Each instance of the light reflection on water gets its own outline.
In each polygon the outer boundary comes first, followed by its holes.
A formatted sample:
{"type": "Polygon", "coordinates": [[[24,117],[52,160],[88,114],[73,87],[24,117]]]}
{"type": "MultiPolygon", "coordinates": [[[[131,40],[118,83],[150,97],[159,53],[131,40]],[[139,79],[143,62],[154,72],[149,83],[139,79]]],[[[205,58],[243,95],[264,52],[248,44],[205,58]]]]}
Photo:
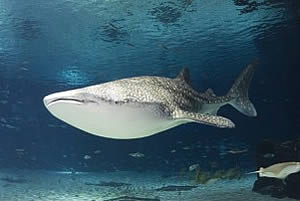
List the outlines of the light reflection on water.
{"type": "MultiPolygon", "coordinates": [[[[74,63],[82,68],[82,74],[92,81],[101,72],[101,80],[109,80],[121,77],[145,74],[156,74],[169,72],[165,76],[170,76],[179,71],[184,66],[188,66],[198,73],[209,71],[212,67],[220,70],[214,59],[219,58],[221,62],[230,62],[233,67],[239,65],[239,60],[250,60],[257,54],[254,41],[268,37],[274,33],[267,30],[279,29],[284,25],[284,21],[289,19],[288,11],[289,7],[281,1],[222,1],[194,1],[190,0],[165,2],[159,1],[61,1],[42,2],[30,1],[19,4],[15,1],[1,0],[0,21],[1,32],[0,61],[5,68],[0,69],[5,74],[10,74],[14,68],[19,68],[21,63],[27,60],[30,64],[30,76],[43,82],[56,81],[58,72],[68,72],[68,65],[74,63]],[[236,56],[230,61],[226,58],[232,54],[236,56]],[[240,50],[248,49],[247,54],[240,50]]],[[[66,76],[66,85],[76,85],[76,81],[72,83],[66,76]]],[[[86,82],[78,81],[82,84],[86,82]]],[[[238,70],[244,67],[240,66],[238,70]]]]}
{"type": "Polygon", "coordinates": [[[89,84],[90,80],[89,81],[88,77],[85,72],[81,71],[77,66],[68,66],[64,68],[63,69],[63,70],[58,72],[57,78],[56,78],[58,81],[70,86],[80,86],[89,84]]]}

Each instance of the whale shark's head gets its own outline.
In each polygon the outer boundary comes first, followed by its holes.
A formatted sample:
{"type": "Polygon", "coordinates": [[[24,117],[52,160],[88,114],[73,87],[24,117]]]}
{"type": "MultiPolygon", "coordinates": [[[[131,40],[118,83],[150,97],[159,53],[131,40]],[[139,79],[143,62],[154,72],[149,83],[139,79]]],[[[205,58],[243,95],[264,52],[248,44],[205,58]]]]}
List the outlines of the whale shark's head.
{"type": "Polygon", "coordinates": [[[67,92],[62,92],[54,93],[44,97],[43,101],[45,106],[50,112],[54,111],[57,107],[64,106],[70,107],[74,109],[76,109],[77,106],[83,106],[89,102],[91,103],[94,101],[87,101],[87,99],[83,93],[76,93],[73,91],[65,91],[67,92]]]}
{"type": "Polygon", "coordinates": [[[109,91],[111,95],[110,99],[97,88],[83,88],[50,94],[43,99],[45,106],[52,115],[61,120],[75,127],[92,134],[110,138],[123,139],[127,139],[144,137],[165,129],[166,120],[169,128],[170,119],[162,112],[160,105],[156,104],[149,104],[126,101],[128,102],[113,97],[121,95],[119,93],[115,94],[113,91],[109,91]]]}
{"type": "Polygon", "coordinates": [[[105,106],[101,107],[102,102],[96,97],[88,93],[81,90],[71,90],[62,92],[54,93],[44,97],[43,101],[45,106],[52,115],[65,122],[80,129],[90,132],[91,130],[95,132],[93,128],[96,120],[98,124],[101,119],[101,113],[103,118],[105,117],[102,115],[107,115],[105,112],[105,106]],[[99,108],[101,108],[102,112],[98,112],[99,108]]]}

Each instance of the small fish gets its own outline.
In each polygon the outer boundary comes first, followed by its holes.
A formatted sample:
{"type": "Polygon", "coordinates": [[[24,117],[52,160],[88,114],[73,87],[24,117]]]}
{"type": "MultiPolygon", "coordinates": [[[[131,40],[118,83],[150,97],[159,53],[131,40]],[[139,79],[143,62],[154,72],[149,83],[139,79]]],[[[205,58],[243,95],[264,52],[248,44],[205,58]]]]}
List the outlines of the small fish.
{"type": "Polygon", "coordinates": [[[5,118],[1,117],[0,120],[0,122],[5,123],[7,123],[7,120],[5,118]]]}
{"type": "Polygon", "coordinates": [[[88,160],[92,158],[91,156],[87,155],[85,155],[84,158],[86,160],[88,160]]]}
{"type": "Polygon", "coordinates": [[[166,46],[167,45],[162,44],[161,43],[161,47],[166,50],[170,49],[166,46]]]}
{"type": "Polygon", "coordinates": [[[205,183],[206,185],[210,185],[214,184],[219,181],[220,181],[220,178],[212,178],[210,179],[206,182],[205,183]]]}
{"type": "Polygon", "coordinates": [[[289,140],[287,141],[286,141],[280,144],[284,145],[294,143],[290,140],[289,140]]]}
{"type": "Polygon", "coordinates": [[[36,161],[38,159],[34,156],[33,156],[31,157],[30,158],[31,161],[36,161]]]}
{"type": "Polygon", "coordinates": [[[210,167],[213,168],[217,168],[219,166],[218,162],[214,161],[210,163],[210,167]]]}
{"type": "Polygon", "coordinates": [[[8,90],[1,90],[0,92],[6,95],[9,95],[10,93],[10,91],[8,90]]]}
{"type": "Polygon", "coordinates": [[[63,128],[67,128],[67,126],[65,125],[60,125],[57,127],[63,128]]]}
{"type": "Polygon", "coordinates": [[[177,151],[174,149],[169,152],[174,153],[177,151]]]}
{"type": "Polygon", "coordinates": [[[4,124],[5,127],[11,129],[16,129],[18,128],[9,124],[4,124]]]}
{"type": "Polygon", "coordinates": [[[132,47],[136,47],[134,44],[127,42],[127,46],[128,45],[132,47]]]}
{"type": "Polygon", "coordinates": [[[9,102],[6,100],[0,100],[0,103],[3,104],[7,104],[9,102]]]}
{"type": "Polygon", "coordinates": [[[280,179],[285,180],[288,175],[299,172],[300,170],[300,162],[284,162],[282,163],[278,163],[270,166],[266,168],[261,167],[258,171],[256,171],[248,173],[249,174],[258,173],[259,175],[259,177],[271,177],[280,179]]]}
{"type": "Polygon", "coordinates": [[[23,67],[19,68],[23,71],[28,71],[30,69],[23,67]]]}
{"type": "Polygon", "coordinates": [[[109,23],[109,24],[113,29],[118,30],[120,29],[113,24],[111,23],[109,23]]]}
{"type": "Polygon", "coordinates": [[[94,154],[99,154],[103,151],[99,150],[96,150],[95,149],[94,154]]]}
{"type": "Polygon", "coordinates": [[[266,158],[274,158],[275,156],[275,154],[271,153],[266,153],[268,154],[264,154],[263,157],[266,158]]]}
{"type": "Polygon", "coordinates": [[[189,167],[189,171],[193,171],[197,169],[198,167],[199,169],[199,164],[194,164],[190,166],[189,167]]]}
{"type": "Polygon", "coordinates": [[[129,153],[128,155],[133,157],[136,158],[141,158],[145,156],[144,154],[139,152],[134,152],[136,153],[129,153]]]}
{"type": "Polygon", "coordinates": [[[23,60],[22,65],[28,65],[29,63],[29,61],[24,61],[23,60]]]}
{"type": "Polygon", "coordinates": [[[25,150],[21,148],[18,148],[14,150],[17,152],[24,152],[25,150]]]}
{"type": "Polygon", "coordinates": [[[88,174],[88,172],[81,172],[73,170],[69,171],[56,171],[53,173],[58,174],[73,175],[79,175],[88,174]]]}
{"type": "Polygon", "coordinates": [[[228,153],[235,154],[239,154],[247,152],[249,150],[246,148],[244,149],[235,149],[227,151],[228,153]]]}
{"type": "Polygon", "coordinates": [[[188,146],[186,146],[181,148],[184,150],[190,150],[192,148],[188,146]]]}

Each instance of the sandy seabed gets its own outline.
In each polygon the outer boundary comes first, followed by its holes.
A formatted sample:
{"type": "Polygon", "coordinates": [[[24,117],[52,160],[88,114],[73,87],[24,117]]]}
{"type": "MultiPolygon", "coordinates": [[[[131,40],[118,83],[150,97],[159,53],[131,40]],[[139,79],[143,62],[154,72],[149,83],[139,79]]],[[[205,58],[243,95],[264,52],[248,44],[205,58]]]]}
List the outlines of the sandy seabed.
{"type": "Polygon", "coordinates": [[[144,172],[142,173],[118,171],[120,172],[108,172],[86,173],[71,174],[67,172],[59,172],[39,170],[12,170],[2,169],[0,172],[0,201],[110,201],[197,201],[241,201],[245,200],[250,201],[294,201],[296,200],[286,198],[282,199],[273,198],[269,196],[255,193],[251,191],[254,182],[256,178],[254,175],[245,177],[239,180],[226,180],[218,181],[214,183],[205,185],[198,185],[197,187],[187,191],[158,191],[155,189],[170,185],[194,185],[190,180],[181,178],[176,176],[172,177],[163,178],[162,173],[156,172],[144,172]],[[96,186],[102,182],[119,182],[131,184],[127,186],[114,187],[106,186],[96,186]],[[136,199],[130,198],[128,197],[136,197],[136,199]],[[124,196],[128,196],[126,199],[124,196]]]}

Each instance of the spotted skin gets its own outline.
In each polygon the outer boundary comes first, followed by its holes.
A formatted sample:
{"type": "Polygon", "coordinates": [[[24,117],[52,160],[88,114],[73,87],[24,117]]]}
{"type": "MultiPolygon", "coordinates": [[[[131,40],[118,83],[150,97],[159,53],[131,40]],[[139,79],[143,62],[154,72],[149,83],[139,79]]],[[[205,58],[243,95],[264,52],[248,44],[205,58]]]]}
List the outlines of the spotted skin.
{"type": "MultiPolygon", "coordinates": [[[[189,84],[189,76],[186,68],[184,68],[177,78],[173,79],[164,77],[146,76],[128,78],[89,87],[86,88],[87,92],[95,95],[95,97],[111,102],[114,104],[137,103],[142,103],[146,104],[155,103],[159,104],[162,112],[167,115],[170,115],[170,118],[178,119],[182,119],[223,128],[232,128],[235,126],[233,122],[225,117],[216,116],[217,109],[226,104],[231,104],[234,100],[239,110],[244,111],[244,110],[255,111],[254,107],[248,98],[248,88],[254,72],[254,65],[250,64],[240,75],[229,92],[226,96],[216,96],[210,88],[204,93],[200,93],[194,90],[189,84]],[[211,105],[216,112],[211,113],[204,110],[211,105]],[[236,99],[240,99],[243,101],[236,101],[236,99]],[[242,92],[243,97],[239,96],[242,92]]],[[[250,116],[249,112],[244,113],[250,116]]]]}
{"type": "Polygon", "coordinates": [[[240,75],[234,83],[228,94],[224,96],[217,96],[211,88],[202,94],[191,88],[189,74],[185,67],[175,79],[170,78],[153,76],[143,76],[123,79],[77,89],[51,94],[44,98],[44,104],[51,113],[58,118],[80,129],[95,135],[120,139],[129,139],[149,136],[182,124],[193,122],[199,123],[222,128],[232,128],[236,126],[230,119],[217,115],[219,108],[227,104],[230,104],[244,114],[250,116],[256,116],[256,111],[253,105],[248,98],[248,90],[254,71],[254,65],[250,64],[240,75]]]}
{"type": "Polygon", "coordinates": [[[204,124],[221,128],[231,128],[235,127],[234,123],[230,120],[226,118],[220,116],[216,116],[207,114],[196,113],[184,111],[179,112],[177,111],[176,110],[174,118],[176,118],[178,115],[178,119],[181,119],[185,117],[190,121],[194,121],[195,122],[204,124]]]}

